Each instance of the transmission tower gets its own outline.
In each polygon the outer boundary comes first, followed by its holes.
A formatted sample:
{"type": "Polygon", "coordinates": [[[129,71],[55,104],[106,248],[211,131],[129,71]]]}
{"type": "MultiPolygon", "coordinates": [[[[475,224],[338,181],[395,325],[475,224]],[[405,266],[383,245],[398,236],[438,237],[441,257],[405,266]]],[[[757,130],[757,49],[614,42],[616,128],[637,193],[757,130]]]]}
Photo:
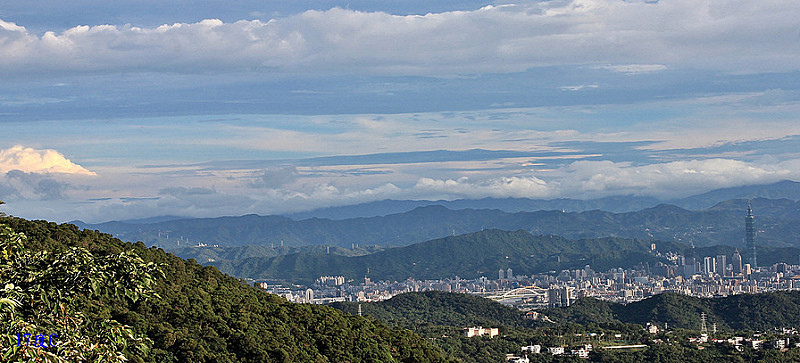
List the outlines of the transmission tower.
{"type": "Polygon", "coordinates": [[[705,312],[701,313],[701,330],[703,333],[707,333],[707,318],[705,312]]]}

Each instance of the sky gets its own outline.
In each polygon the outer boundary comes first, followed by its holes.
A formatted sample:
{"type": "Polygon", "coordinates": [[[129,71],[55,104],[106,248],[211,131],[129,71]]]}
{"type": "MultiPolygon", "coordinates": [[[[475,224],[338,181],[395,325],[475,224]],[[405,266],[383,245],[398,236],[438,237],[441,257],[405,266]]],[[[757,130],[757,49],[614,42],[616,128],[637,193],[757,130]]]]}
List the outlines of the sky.
{"type": "Polygon", "coordinates": [[[34,219],[98,222],[165,215],[200,217],[250,214],[279,214],[386,199],[541,198],[594,198],[612,195],[650,196],[666,200],[726,187],[800,179],[800,2],[724,0],[568,0],[501,2],[459,1],[258,1],[118,0],[37,1],[7,0],[0,5],[0,187],[1,212],[34,219]]]}

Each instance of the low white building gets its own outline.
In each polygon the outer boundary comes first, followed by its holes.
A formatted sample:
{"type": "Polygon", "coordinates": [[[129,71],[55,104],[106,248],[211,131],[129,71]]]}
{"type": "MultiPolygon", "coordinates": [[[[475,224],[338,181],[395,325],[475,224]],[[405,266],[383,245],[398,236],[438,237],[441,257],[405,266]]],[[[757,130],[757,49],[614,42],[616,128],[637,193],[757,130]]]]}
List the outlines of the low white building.
{"type": "Polygon", "coordinates": [[[512,354],[507,354],[506,357],[507,362],[512,363],[530,363],[530,360],[526,357],[528,356],[519,357],[512,354]]]}
{"type": "Polygon", "coordinates": [[[541,346],[537,344],[538,345],[534,345],[526,346],[521,347],[521,351],[530,353],[537,354],[541,353],[541,346]]]}
{"type": "Polygon", "coordinates": [[[548,347],[547,349],[549,354],[554,355],[561,355],[565,353],[565,351],[564,347],[548,347]]]}
{"type": "Polygon", "coordinates": [[[580,348],[571,350],[571,355],[576,356],[580,358],[588,358],[589,356],[589,350],[587,350],[583,347],[580,348]]]}
{"type": "Polygon", "coordinates": [[[481,336],[488,335],[491,339],[499,334],[499,329],[497,328],[469,327],[471,328],[464,328],[466,338],[467,337],[481,336]]]}

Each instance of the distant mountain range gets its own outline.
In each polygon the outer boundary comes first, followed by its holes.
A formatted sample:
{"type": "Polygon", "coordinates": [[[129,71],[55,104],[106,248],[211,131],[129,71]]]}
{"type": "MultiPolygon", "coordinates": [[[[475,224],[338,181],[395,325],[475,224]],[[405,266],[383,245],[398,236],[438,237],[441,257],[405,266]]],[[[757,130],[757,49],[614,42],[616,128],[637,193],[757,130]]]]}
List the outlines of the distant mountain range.
{"type": "Polygon", "coordinates": [[[547,210],[562,210],[568,212],[579,212],[597,210],[619,213],[631,212],[664,204],[669,204],[690,210],[700,210],[709,208],[720,202],[733,199],[754,199],[759,198],[800,200],[800,182],[786,180],[772,184],[744,186],[718,189],[701,194],[679,199],[663,200],[650,197],[632,196],[614,196],[585,200],[564,198],[552,199],[502,198],[466,199],[447,201],[384,200],[353,205],[324,208],[306,212],[284,215],[296,220],[313,218],[340,219],[381,216],[407,212],[420,207],[438,205],[454,210],[465,209],[496,209],[511,213],[547,210]]]}
{"type": "MultiPolygon", "coordinates": [[[[480,231],[484,229],[525,230],[535,235],[559,235],[571,239],[585,239],[601,237],[619,237],[676,241],[699,246],[722,245],[743,246],[745,212],[748,200],[735,199],[722,202],[706,210],[694,211],[664,204],[634,212],[618,213],[597,210],[581,212],[563,212],[558,210],[510,213],[499,210],[452,210],[442,206],[420,207],[408,212],[377,217],[336,220],[315,218],[297,221],[286,217],[249,215],[236,217],[170,220],[156,223],[138,223],[110,222],[96,225],[74,222],[77,226],[109,233],[128,241],[139,241],[172,249],[200,244],[230,246],[258,245],[274,247],[287,246],[328,245],[349,248],[359,245],[403,246],[443,237],[480,231]]],[[[758,198],[751,201],[756,217],[758,245],[767,246],[800,246],[800,202],[788,199],[768,199],[758,198]]]]}

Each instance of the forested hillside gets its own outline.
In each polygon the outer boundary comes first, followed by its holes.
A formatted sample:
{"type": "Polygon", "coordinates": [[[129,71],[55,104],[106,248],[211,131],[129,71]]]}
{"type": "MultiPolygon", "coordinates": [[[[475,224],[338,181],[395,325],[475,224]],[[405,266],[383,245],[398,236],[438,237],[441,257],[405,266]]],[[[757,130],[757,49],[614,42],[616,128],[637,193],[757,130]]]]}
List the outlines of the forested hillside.
{"type": "MultiPolygon", "coordinates": [[[[321,253],[301,253],[265,258],[249,258],[233,261],[211,262],[222,270],[235,276],[253,278],[260,278],[313,280],[319,276],[332,275],[342,275],[349,278],[362,278],[367,274],[373,279],[403,280],[408,278],[423,279],[437,279],[456,276],[464,278],[494,277],[498,269],[511,267],[519,274],[530,274],[570,268],[582,268],[588,264],[598,270],[620,267],[626,268],[642,263],[654,263],[662,260],[649,249],[653,241],[617,238],[607,238],[572,240],[555,236],[535,236],[525,231],[484,230],[480,232],[442,238],[408,246],[390,249],[367,255],[350,257],[321,253]]],[[[670,242],[656,242],[659,251],[681,251],[687,246],[670,242]]]]}
{"type": "Polygon", "coordinates": [[[510,328],[530,328],[534,326],[533,321],[524,319],[524,312],[516,308],[508,306],[477,296],[458,293],[449,293],[437,291],[429,291],[416,293],[404,293],[382,302],[363,304],[352,302],[332,303],[332,307],[350,313],[357,313],[358,305],[362,305],[362,313],[392,325],[417,330],[428,325],[434,325],[454,327],[479,326],[510,328]]]}
{"type": "MultiPolygon", "coordinates": [[[[386,301],[367,303],[337,303],[332,306],[347,312],[356,312],[360,304],[364,315],[372,316],[392,326],[407,327],[430,339],[451,355],[464,362],[503,362],[502,357],[506,354],[519,354],[520,346],[539,344],[543,346],[573,346],[589,342],[595,349],[589,356],[589,361],[604,362],[750,362],[797,361],[800,357],[800,349],[793,348],[785,352],[773,349],[755,350],[746,347],[740,351],[726,344],[689,344],[688,337],[700,335],[699,313],[707,313],[709,327],[716,323],[720,333],[714,337],[726,337],[758,330],[760,339],[767,339],[775,328],[800,326],[800,292],[781,292],[752,295],[740,295],[717,299],[702,299],[667,293],[626,305],[610,303],[590,298],[581,299],[569,307],[542,310],[552,321],[526,319],[523,312],[490,300],[470,295],[429,291],[400,294],[386,301]],[[470,326],[499,327],[499,336],[494,338],[482,337],[465,338],[462,329],[470,326]],[[646,344],[641,349],[627,350],[602,349],[605,345],[646,344]],[[644,325],[653,322],[663,330],[655,335],[645,332],[644,325]],[[670,331],[664,331],[664,323],[668,323],[670,331]]],[[[578,358],[545,354],[528,354],[532,362],[584,361],[578,358]]]]}
{"type": "Polygon", "coordinates": [[[147,248],[142,244],[125,243],[106,234],[83,230],[71,225],[1,217],[3,253],[0,257],[0,273],[6,285],[0,296],[2,309],[3,358],[10,360],[26,360],[32,357],[53,361],[78,361],[123,360],[154,362],[319,362],[398,361],[409,362],[446,361],[439,350],[407,330],[389,328],[371,319],[348,315],[329,307],[288,303],[283,299],[249,286],[210,267],[181,259],[155,248],[147,248]],[[17,345],[17,333],[57,335],[55,347],[17,345]]]}
{"type": "Polygon", "coordinates": [[[725,331],[758,330],[763,331],[783,327],[800,327],[800,291],[781,291],[761,294],[744,294],[715,299],[706,299],[671,293],[665,293],[637,302],[625,305],[612,303],[588,298],[580,300],[570,307],[550,309],[542,311],[557,322],[586,324],[620,322],[644,325],[648,323],[657,323],[662,326],[666,323],[673,328],[700,329],[700,315],[705,312],[709,326],[716,322],[718,329],[725,331]]]}
{"type": "MultiPolygon", "coordinates": [[[[416,293],[405,293],[382,302],[361,304],[364,315],[372,316],[391,325],[413,329],[426,324],[455,327],[478,325],[500,327],[506,329],[527,329],[558,325],[570,325],[635,324],[641,326],[651,323],[681,329],[700,330],[700,313],[706,313],[708,325],[716,323],[720,331],[767,331],[775,328],[800,326],[800,291],[786,291],[757,294],[745,294],[713,299],[692,297],[673,293],[663,293],[631,304],[620,304],[589,298],[580,299],[570,307],[539,310],[553,321],[550,325],[525,319],[522,311],[478,296],[434,291],[416,293]]],[[[341,311],[356,313],[359,303],[336,303],[331,305],[341,311]]]]}

